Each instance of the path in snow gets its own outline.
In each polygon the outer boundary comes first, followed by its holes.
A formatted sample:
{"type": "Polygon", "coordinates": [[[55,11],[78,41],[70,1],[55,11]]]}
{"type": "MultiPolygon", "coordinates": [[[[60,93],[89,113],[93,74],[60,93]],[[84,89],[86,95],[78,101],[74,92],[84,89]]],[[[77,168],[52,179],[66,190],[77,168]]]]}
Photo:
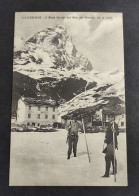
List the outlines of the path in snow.
{"type": "Polygon", "coordinates": [[[26,132],[22,133],[16,132],[11,132],[11,148],[10,171],[10,185],[13,186],[127,186],[127,178],[126,171],[127,173],[126,154],[126,134],[122,133],[118,136],[119,150],[115,153],[117,153],[118,166],[117,183],[114,182],[114,178],[111,174],[110,178],[101,178],[105,171],[105,163],[104,156],[105,156],[102,152],[104,137],[104,133],[86,134],[91,158],[91,163],[89,163],[87,154],[86,149],[84,134],[80,133],[79,134],[78,151],[76,159],[72,155],[70,160],[67,160],[67,146],[66,142],[67,130],[61,130],[52,133],[26,132]]]}

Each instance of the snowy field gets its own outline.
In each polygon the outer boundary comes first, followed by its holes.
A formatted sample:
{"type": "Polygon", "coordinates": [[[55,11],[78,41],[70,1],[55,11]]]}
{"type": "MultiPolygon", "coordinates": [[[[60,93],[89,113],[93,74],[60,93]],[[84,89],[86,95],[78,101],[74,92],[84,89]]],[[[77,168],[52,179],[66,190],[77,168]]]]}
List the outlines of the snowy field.
{"type": "Polygon", "coordinates": [[[45,133],[39,132],[11,132],[11,146],[10,169],[10,186],[127,186],[127,175],[126,152],[126,134],[122,133],[118,136],[119,150],[116,150],[116,154],[118,165],[117,181],[114,183],[114,176],[110,174],[110,178],[100,178],[105,172],[105,154],[102,153],[103,145],[105,134],[103,133],[86,134],[91,160],[89,164],[85,141],[83,133],[79,133],[79,138],[77,154],[76,158],[72,155],[70,160],[67,160],[67,152],[68,146],[66,143],[67,130],[58,130],[60,131],[50,133],[44,132],[45,133]]]}

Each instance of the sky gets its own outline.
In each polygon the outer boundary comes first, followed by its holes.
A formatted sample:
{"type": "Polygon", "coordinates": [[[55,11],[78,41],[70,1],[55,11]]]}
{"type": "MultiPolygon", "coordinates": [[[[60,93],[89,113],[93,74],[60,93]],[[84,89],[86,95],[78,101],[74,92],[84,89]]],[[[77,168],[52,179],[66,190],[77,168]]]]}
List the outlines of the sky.
{"type": "Polygon", "coordinates": [[[94,69],[100,71],[114,70],[118,70],[123,71],[124,69],[124,60],[123,37],[123,22],[122,13],[109,13],[103,12],[99,13],[95,12],[17,12],[15,15],[15,33],[16,37],[22,37],[25,41],[32,37],[36,33],[48,27],[53,27],[58,24],[64,25],[67,29],[67,33],[72,36],[72,40],[75,45],[77,50],[80,52],[90,60],[94,69]]]}

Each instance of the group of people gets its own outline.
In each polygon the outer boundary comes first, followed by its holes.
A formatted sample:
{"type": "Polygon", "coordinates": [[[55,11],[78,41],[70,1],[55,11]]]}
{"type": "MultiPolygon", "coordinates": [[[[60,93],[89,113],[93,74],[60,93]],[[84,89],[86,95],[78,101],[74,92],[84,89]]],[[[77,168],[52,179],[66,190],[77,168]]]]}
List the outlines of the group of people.
{"type": "MultiPolygon", "coordinates": [[[[110,168],[112,162],[113,169],[113,171],[111,174],[115,175],[117,172],[117,161],[115,155],[115,149],[119,150],[118,149],[118,145],[117,136],[119,135],[118,126],[115,122],[115,117],[113,116],[112,115],[109,119],[109,123],[105,136],[104,142],[106,145],[107,146],[103,149],[103,153],[105,153],[105,166],[106,164],[105,170],[105,174],[101,177],[109,177],[110,173],[110,168]]],[[[68,145],[67,159],[69,160],[73,150],[74,157],[78,156],[77,155],[77,150],[78,136],[78,132],[80,128],[80,126],[78,122],[77,123],[77,118],[74,118],[70,123],[67,129],[68,129],[67,141],[68,145]]]]}

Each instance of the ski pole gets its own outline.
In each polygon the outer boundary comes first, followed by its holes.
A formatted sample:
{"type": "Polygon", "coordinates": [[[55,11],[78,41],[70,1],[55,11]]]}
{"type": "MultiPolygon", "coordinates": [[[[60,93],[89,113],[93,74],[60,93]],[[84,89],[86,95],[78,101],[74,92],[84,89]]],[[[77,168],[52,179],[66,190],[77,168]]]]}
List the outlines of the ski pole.
{"type": "MultiPolygon", "coordinates": [[[[113,145],[114,159],[114,182],[116,182],[116,162],[115,149],[115,135],[114,131],[113,132],[113,145]]],[[[113,130],[114,130],[114,124],[113,125],[113,130]]]]}
{"type": "Polygon", "coordinates": [[[83,128],[85,139],[85,140],[87,151],[89,162],[90,164],[91,160],[90,159],[88,146],[85,132],[85,128],[83,118],[82,120],[83,128]]]}

